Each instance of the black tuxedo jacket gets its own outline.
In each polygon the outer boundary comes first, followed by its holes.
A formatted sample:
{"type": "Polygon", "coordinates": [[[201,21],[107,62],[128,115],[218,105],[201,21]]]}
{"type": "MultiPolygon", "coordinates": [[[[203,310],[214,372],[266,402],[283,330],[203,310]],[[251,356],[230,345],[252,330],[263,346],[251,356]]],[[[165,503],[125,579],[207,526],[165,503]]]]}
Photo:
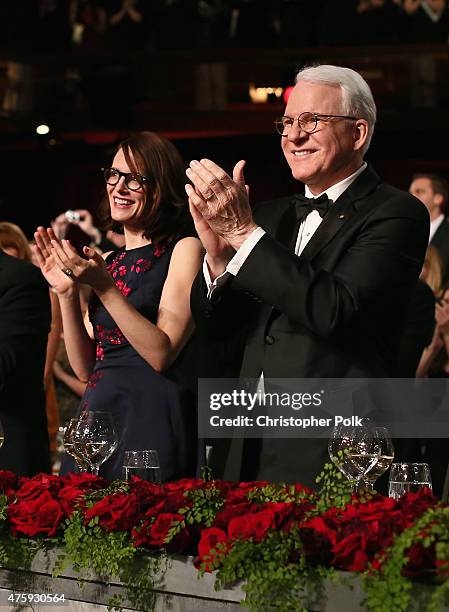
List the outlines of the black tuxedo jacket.
{"type": "MultiPolygon", "coordinates": [[[[230,337],[237,338],[241,347],[235,350],[236,362],[243,356],[240,372],[243,377],[259,377],[262,370],[266,378],[304,378],[379,377],[394,376],[404,311],[421,270],[428,239],[429,215],[423,204],[409,194],[383,183],[369,166],[335,202],[300,256],[295,255],[294,246],[298,229],[292,197],[261,204],[254,212],[255,221],[266,231],[234,278],[208,301],[203,276],[199,274],[192,289],[191,305],[198,331],[227,347],[230,337]]],[[[324,440],[264,440],[257,449],[250,443],[251,450],[243,458],[244,473],[227,472],[225,476],[301,481],[308,485],[327,459],[324,440]]],[[[224,348],[225,355],[229,363],[230,348],[224,348]]]]}
{"type": "Polygon", "coordinates": [[[449,221],[445,218],[438,228],[433,237],[431,241],[431,244],[436,247],[441,259],[443,268],[442,271],[442,280],[444,285],[449,277],[449,221]]]}
{"type": "Polygon", "coordinates": [[[10,256],[0,250],[0,419],[3,425],[5,440],[0,452],[0,469],[8,469],[22,475],[32,475],[42,471],[49,472],[50,468],[47,425],[43,381],[46,347],[51,315],[48,286],[37,268],[30,263],[10,256]]]}

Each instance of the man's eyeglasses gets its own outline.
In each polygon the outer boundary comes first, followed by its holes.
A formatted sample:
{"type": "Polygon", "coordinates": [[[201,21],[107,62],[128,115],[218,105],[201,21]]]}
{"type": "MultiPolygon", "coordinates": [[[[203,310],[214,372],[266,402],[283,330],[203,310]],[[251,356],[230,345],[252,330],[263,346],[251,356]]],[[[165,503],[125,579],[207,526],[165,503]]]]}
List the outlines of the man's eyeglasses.
{"type": "Polygon", "coordinates": [[[147,177],[143,176],[138,173],[125,173],[118,170],[114,168],[102,168],[104,178],[107,184],[111,185],[115,185],[118,183],[122,176],[125,177],[125,183],[126,187],[132,191],[137,191],[143,188],[145,183],[149,180],[147,177]]]}
{"type": "Polygon", "coordinates": [[[295,121],[297,122],[299,128],[303,131],[309,134],[313,133],[317,128],[319,121],[327,121],[333,119],[338,119],[357,120],[357,118],[352,116],[334,115],[329,115],[307,112],[303,112],[297,117],[283,116],[275,120],[275,126],[278,133],[282,136],[287,136],[295,121]]]}

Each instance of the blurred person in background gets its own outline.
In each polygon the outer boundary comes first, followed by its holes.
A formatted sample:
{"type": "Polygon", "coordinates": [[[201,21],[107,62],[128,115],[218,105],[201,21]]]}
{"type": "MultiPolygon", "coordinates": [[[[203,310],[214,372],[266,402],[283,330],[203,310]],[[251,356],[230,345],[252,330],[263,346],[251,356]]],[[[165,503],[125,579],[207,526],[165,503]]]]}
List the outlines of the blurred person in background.
{"type": "Polygon", "coordinates": [[[100,0],[71,0],[69,10],[72,33],[72,42],[81,49],[87,51],[104,51],[106,48],[106,35],[108,23],[106,11],[104,7],[104,3],[100,0]]]}
{"type": "Polygon", "coordinates": [[[83,209],[67,210],[60,214],[51,222],[51,226],[58,239],[71,238],[69,234],[71,227],[76,226],[88,237],[90,241],[89,246],[94,247],[104,252],[123,247],[125,242],[124,236],[109,230],[105,233],[102,233],[99,228],[95,226],[93,216],[88,210],[83,209]]]}
{"type": "MultiPolygon", "coordinates": [[[[56,435],[58,431],[60,422],[57,400],[53,375],[53,366],[59,343],[60,334],[62,330],[62,322],[58,299],[55,293],[50,286],[49,291],[51,307],[51,324],[47,344],[44,374],[44,386],[46,401],[46,410],[51,453],[53,458],[56,451],[56,435]]],[[[34,263],[30,246],[25,235],[19,226],[9,222],[0,222],[0,248],[9,255],[29,262],[34,263]]]]}
{"type": "Polygon", "coordinates": [[[449,194],[449,186],[446,180],[442,177],[438,175],[430,173],[415,174],[409,188],[409,192],[421,201],[426,207],[430,216],[430,222],[429,244],[433,245],[437,250],[442,262],[442,279],[443,285],[449,279],[449,222],[445,217],[449,194]]]}
{"type": "MultiPolygon", "coordinates": [[[[417,377],[440,378],[449,378],[449,284],[442,289],[442,295],[437,301],[435,312],[436,325],[431,343],[424,351],[417,370],[417,377]]],[[[447,438],[429,438],[425,440],[423,460],[429,464],[431,469],[433,490],[436,496],[441,496],[448,468],[449,452],[448,454],[449,442],[447,438]]]]}
{"type": "Polygon", "coordinates": [[[404,38],[403,42],[414,43],[447,43],[449,31],[449,14],[446,0],[401,0],[397,2],[402,8],[404,15],[404,38]]]}
{"type": "Polygon", "coordinates": [[[43,383],[47,341],[51,314],[48,287],[36,267],[28,261],[9,255],[0,248],[0,418],[4,432],[4,442],[0,449],[0,469],[10,470],[20,475],[31,476],[40,472],[50,472],[51,468],[43,383]]]}
{"type": "Polygon", "coordinates": [[[427,283],[432,290],[436,298],[440,298],[442,287],[442,262],[437,249],[434,245],[429,245],[426,251],[426,253],[422,271],[420,275],[420,279],[427,283]]]}

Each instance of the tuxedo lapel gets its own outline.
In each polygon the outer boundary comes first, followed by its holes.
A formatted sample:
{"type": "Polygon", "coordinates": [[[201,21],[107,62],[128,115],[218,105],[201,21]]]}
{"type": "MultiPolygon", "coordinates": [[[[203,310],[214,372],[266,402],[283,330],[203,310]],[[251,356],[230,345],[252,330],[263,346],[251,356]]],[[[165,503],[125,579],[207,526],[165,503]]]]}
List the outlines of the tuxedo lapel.
{"type": "Polygon", "coordinates": [[[275,232],[275,240],[291,250],[294,250],[299,227],[299,223],[296,217],[295,204],[294,196],[292,197],[291,202],[281,217],[275,232]]]}
{"type": "Polygon", "coordinates": [[[362,203],[360,201],[373,191],[380,182],[380,180],[376,173],[369,166],[331,206],[329,211],[316,231],[304,249],[300,256],[304,260],[311,261],[335,235],[358,211],[362,203]]]}

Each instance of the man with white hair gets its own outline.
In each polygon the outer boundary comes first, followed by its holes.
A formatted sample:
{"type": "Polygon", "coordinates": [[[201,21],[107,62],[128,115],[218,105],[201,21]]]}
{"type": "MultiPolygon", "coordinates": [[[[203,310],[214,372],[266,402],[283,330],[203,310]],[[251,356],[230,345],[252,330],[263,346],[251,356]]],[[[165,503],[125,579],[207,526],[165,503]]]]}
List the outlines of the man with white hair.
{"type": "MultiPolygon", "coordinates": [[[[206,250],[204,266],[192,289],[192,308],[197,328],[220,341],[236,335],[245,339],[241,376],[258,378],[346,378],[394,376],[403,314],[422,267],[429,231],[429,216],[424,206],[411,195],[384,183],[364,160],[374,129],[377,111],[369,86],[359,74],[348,68],[322,65],[303,69],[298,74],[283,116],[275,122],[281,145],[294,179],[305,184],[305,194],[260,204],[252,213],[243,174],[244,160],[237,162],[231,178],[211,160],[192,161],[186,175],[193,184],[186,187],[197,232],[206,250]]],[[[328,457],[325,440],[265,439],[258,441],[233,441],[223,475],[234,478],[301,481],[309,485],[328,457]]]]}

